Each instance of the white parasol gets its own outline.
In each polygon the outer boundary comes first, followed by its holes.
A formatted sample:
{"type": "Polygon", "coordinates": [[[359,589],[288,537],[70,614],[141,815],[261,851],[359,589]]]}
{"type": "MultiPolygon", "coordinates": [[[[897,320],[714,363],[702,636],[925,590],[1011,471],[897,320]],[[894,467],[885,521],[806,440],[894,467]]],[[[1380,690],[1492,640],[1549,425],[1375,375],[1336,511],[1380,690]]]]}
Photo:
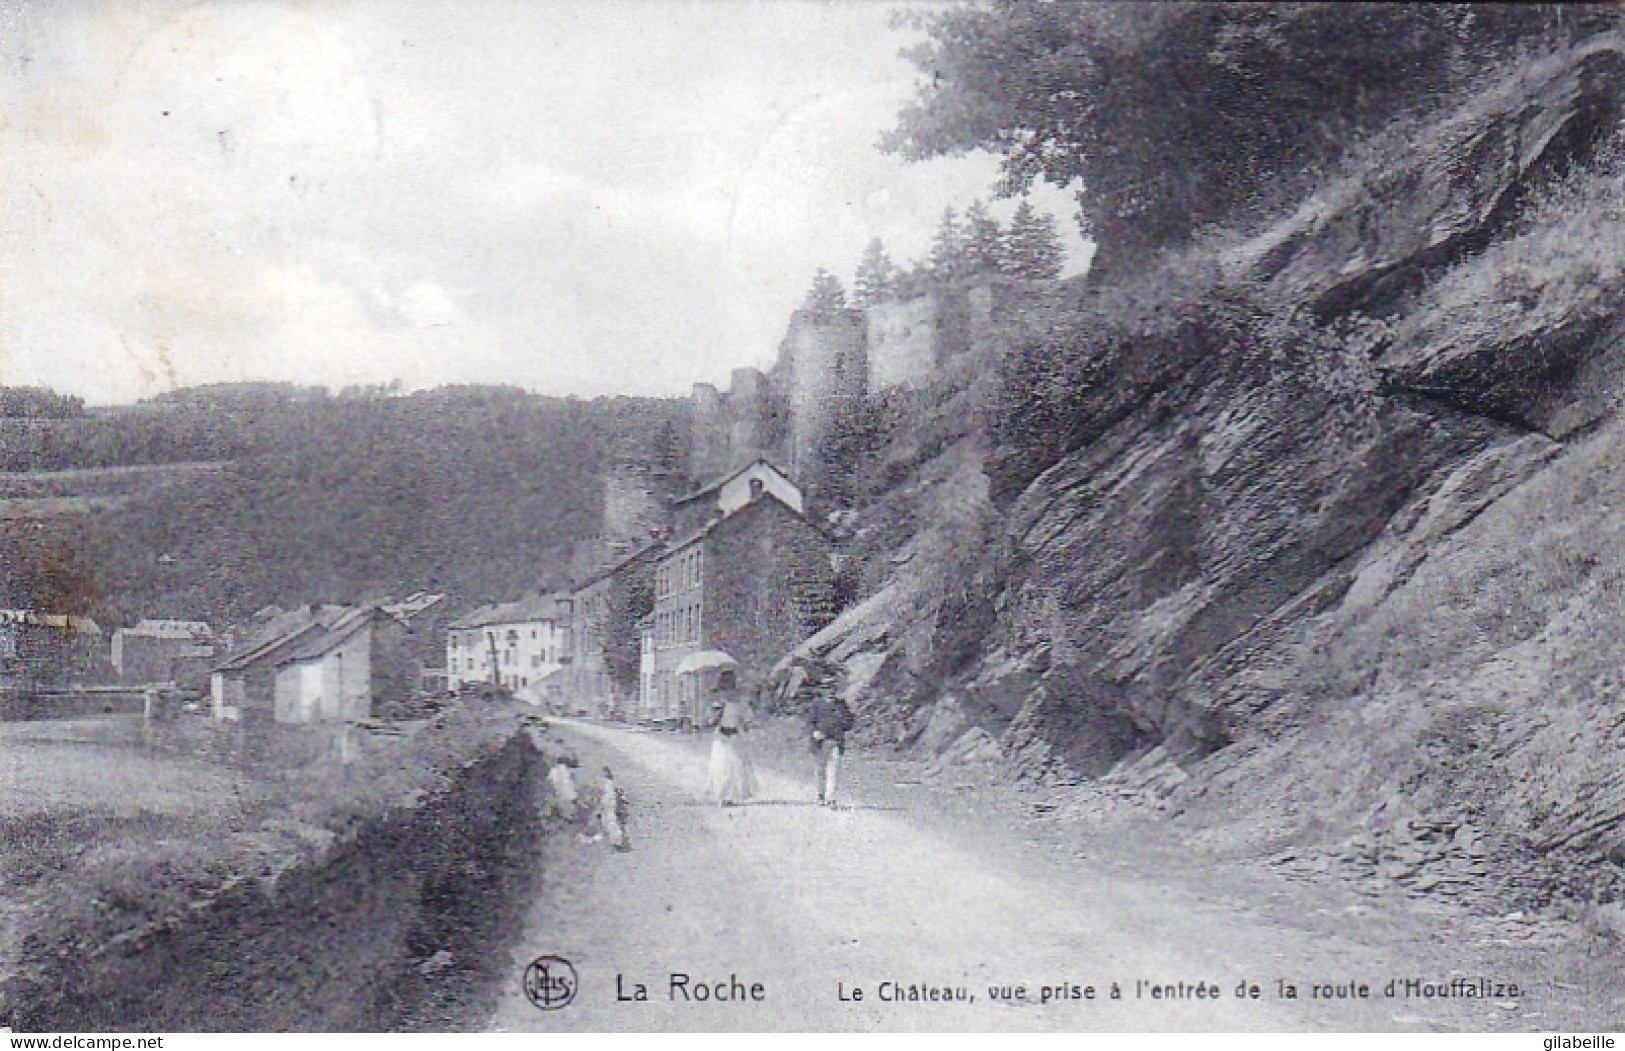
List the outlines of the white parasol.
{"type": "Polygon", "coordinates": [[[674,670],[677,675],[692,674],[715,668],[732,667],[737,666],[737,660],[725,652],[718,650],[704,650],[684,656],[674,670]]]}

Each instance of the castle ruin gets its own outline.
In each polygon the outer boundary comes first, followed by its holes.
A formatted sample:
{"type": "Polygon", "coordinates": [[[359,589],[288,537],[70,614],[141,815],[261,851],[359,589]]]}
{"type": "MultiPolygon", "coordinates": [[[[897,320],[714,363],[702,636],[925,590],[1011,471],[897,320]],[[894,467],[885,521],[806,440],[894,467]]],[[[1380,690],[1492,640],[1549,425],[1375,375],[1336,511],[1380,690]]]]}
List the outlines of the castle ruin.
{"type": "Polygon", "coordinates": [[[577,556],[580,565],[601,563],[662,526],[670,501],[689,487],[715,479],[760,458],[774,464],[812,495],[818,492],[824,467],[819,461],[822,443],[867,398],[897,389],[916,390],[928,385],[950,360],[986,343],[995,314],[1015,282],[985,277],[967,285],[937,287],[865,308],[799,309],[792,314],[772,369],[735,368],[726,392],[709,383],[694,383],[690,400],[691,420],[682,462],[683,479],[652,469],[646,456],[618,455],[605,480],[602,534],[577,556]]]}

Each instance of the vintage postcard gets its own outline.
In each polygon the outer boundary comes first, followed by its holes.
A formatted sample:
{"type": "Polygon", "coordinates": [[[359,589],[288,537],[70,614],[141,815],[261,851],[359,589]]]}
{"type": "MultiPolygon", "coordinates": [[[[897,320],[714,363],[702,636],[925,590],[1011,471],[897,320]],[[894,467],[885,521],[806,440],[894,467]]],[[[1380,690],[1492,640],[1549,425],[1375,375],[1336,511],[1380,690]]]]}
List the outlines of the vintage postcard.
{"type": "Polygon", "coordinates": [[[393,0],[0,0],[0,1023],[15,1048],[72,1034],[977,1031],[1529,1033],[1556,1047],[1603,1047],[1625,1023],[1625,20],[1619,5],[393,0]]]}

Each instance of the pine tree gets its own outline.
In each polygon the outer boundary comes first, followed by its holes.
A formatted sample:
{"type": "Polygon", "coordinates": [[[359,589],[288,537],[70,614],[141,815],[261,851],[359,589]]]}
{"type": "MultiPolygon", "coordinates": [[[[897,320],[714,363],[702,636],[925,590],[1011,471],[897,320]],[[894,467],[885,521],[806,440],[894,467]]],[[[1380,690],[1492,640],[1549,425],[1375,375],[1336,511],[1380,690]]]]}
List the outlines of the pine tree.
{"type": "Polygon", "coordinates": [[[1009,229],[1004,238],[1001,269],[1005,274],[1030,280],[1053,280],[1059,276],[1065,254],[1052,215],[1037,212],[1027,200],[1023,198],[1013,215],[1009,229]]]}
{"type": "Polygon", "coordinates": [[[803,304],[803,309],[815,312],[826,312],[840,310],[846,307],[845,291],[837,277],[820,267],[816,271],[812,285],[803,304]]]}
{"type": "Polygon", "coordinates": [[[868,307],[895,296],[897,291],[898,269],[889,257],[880,238],[876,237],[870,241],[854,275],[854,300],[859,307],[868,307]]]}
{"type": "Polygon", "coordinates": [[[930,270],[939,281],[953,281],[964,275],[966,234],[951,206],[945,209],[932,245],[929,260],[930,270]]]}
{"type": "Polygon", "coordinates": [[[996,219],[990,214],[982,201],[977,200],[967,209],[964,233],[965,239],[965,263],[969,273],[990,273],[998,270],[1002,261],[1004,233],[996,219]]]}

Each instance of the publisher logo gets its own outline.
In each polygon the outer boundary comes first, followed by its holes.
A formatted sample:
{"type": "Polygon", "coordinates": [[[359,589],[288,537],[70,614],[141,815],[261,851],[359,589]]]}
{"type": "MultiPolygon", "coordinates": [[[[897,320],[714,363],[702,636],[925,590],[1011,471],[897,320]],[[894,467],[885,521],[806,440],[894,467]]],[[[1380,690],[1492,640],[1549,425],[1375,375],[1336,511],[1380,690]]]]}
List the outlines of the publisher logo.
{"type": "Polygon", "coordinates": [[[525,995],[534,1006],[545,1011],[557,1010],[567,1006],[575,997],[579,982],[576,970],[568,960],[556,955],[545,955],[537,958],[528,965],[524,972],[522,982],[525,995]]]}

